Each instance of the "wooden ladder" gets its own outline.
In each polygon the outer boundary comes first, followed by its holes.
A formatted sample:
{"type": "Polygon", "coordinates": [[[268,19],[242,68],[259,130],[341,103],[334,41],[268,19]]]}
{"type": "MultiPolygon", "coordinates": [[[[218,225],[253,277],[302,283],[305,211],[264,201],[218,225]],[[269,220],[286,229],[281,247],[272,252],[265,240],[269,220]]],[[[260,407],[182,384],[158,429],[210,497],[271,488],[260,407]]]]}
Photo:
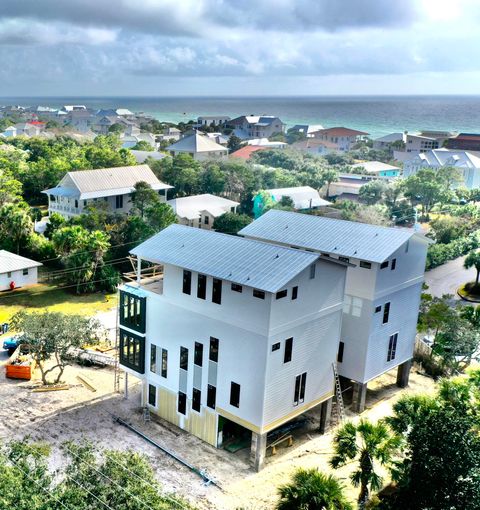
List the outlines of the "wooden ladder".
{"type": "Polygon", "coordinates": [[[335,361],[332,365],[334,377],[335,384],[336,406],[336,411],[338,423],[342,423],[345,419],[345,413],[343,399],[341,386],[336,364],[335,361]]]}
{"type": "Polygon", "coordinates": [[[146,423],[151,421],[151,418],[150,409],[148,405],[143,408],[143,414],[144,422],[146,423]]]}

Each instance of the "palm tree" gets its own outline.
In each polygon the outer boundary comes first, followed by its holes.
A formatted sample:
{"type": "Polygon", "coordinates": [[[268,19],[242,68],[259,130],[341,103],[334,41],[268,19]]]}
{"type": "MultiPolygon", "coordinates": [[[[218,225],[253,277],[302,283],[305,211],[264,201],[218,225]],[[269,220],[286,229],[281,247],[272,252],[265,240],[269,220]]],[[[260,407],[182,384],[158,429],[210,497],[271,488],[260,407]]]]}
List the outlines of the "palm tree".
{"type": "Polygon", "coordinates": [[[294,474],[290,483],[279,487],[278,491],[280,496],[280,500],[277,505],[277,510],[351,510],[351,506],[344,495],[344,487],[336,478],[331,475],[326,475],[320,472],[316,469],[298,469],[294,474]]]}
{"type": "Polygon", "coordinates": [[[479,283],[480,269],[480,252],[478,251],[471,251],[467,256],[464,262],[464,269],[468,269],[474,266],[477,272],[476,276],[475,287],[477,287],[479,283]]]}
{"type": "Polygon", "coordinates": [[[362,420],[357,424],[350,422],[343,425],[337,432],[334,439],[334,446],[335,454],[329,463],[334,469],[344,466],[350,461],[358,461],[358,469],[352,473],[351,478],[352,482],[355,487],[361,486],[358,501],[358,507],[363,510],[369,497],[370,490],[379,490],[382,485],[382,479],[376,471],[376,462],[382,465],[388,465],[392,462],[394,454],[398,450],[401,440],[399,436],[391,434],[390,430],[386,424],[382,422],[374,424],[366,420],[362,420]]]}

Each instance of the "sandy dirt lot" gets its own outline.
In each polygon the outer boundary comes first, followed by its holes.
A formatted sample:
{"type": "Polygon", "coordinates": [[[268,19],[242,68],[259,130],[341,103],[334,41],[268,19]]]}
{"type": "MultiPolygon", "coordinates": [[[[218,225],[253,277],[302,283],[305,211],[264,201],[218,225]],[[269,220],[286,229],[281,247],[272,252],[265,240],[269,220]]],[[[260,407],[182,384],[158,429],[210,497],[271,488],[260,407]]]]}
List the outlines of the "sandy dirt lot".
{"type": "MultiPolygon", "coordinates": [[[[114,381],[112,369],[67,367],[63,380],[73,386],[67,391],[36,393],[31,391],[32,381],[21,382],[5,379],[3,367],[0,367],[0,438],[6,440],[30,435],[33,439],[47,441],[54,446],[53,467],[63,462],[58,446],[67,439],[80,440],[83,436],[101,447],[141,451],[149,457],[166,492],[178,493],[201,509],[273,509],[277,499],[276,490],[278,486],[288,481],[291,474],[297,467],[317,467],[328,470],[327,464],[332,452],[331,444],[333,432],[321,436],[315,429],[318,424],[318,411],[313,410],[309,415],[306,430],[296,431],[293,446],[280,448],[277,455],[268,457],[265,469],[260,473],[255,473],[248,464],[249,450],[245,449],[233,454],[215,448],[163,421],[144,422],[140,407],[139,386],[130,377],[130,391],[128,401],[113,391],[114,381]],[[200,469],[206,470],[219,484],[223,490],[211,485],[207,487],[199,477],[127,429],[115,423],[112,416],[119,416],[143,431],[147,435],[200,469]],[[81,384],[77,377],[80,373],[87,376],[98,390],[94,393],[81,384]]],[[[413,370],[409,388],[401,391],[395,386],[395,371],[388,373],[372,383],[367,399],[367,410],[361,415],[374,420],[389,414],[393,403],[404,393],[432,392],[434,385],[433,381],[413,370]]],[[[347,481],[352,465],[337,471],[336,475],[347,481]]],[[[356,491],[350,490],[350,495],[355,501],[356,491]]],[[[6,359],[0,355],[0,365],[6,359]]],[[[350,418],[359,419],[348,412],[350,418]]]]}

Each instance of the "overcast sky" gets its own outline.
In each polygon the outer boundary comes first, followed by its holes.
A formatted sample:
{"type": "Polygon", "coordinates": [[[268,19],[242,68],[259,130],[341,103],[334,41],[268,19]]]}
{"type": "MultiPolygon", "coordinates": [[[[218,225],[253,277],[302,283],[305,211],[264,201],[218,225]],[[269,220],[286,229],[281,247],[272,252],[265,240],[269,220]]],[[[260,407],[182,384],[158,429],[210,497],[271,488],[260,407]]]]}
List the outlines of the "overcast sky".
{"type": "Polygon", "coordinates": [[[480,94],[480,0],[9,0],[0,0],[0,96],[39,95],[262,95],[385,94],[480,94]]]}

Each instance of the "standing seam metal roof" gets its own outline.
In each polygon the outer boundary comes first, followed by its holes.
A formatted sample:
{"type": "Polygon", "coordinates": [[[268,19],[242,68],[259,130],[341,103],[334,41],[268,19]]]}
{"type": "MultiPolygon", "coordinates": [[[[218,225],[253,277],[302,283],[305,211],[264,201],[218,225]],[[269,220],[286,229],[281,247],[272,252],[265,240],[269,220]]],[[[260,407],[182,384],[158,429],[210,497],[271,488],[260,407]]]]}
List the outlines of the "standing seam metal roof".
{"type": "Polygon", "coordinates": [[[171,225],[132,250],[132,254],[151,262],[169,264],[239,284],[259,289],[268,292],[276,292],[282,289],[299,273],[319,259],[319,254],[277,246],[272,244],[180,225],[171,225]]]}
{"type": "Polygon", "coordinates": [[[299,213],[271,210],[240,231],[239,234],[250,238],[270,241],[319,251],[374,262],[381,263],[414,235],[419,235],[412,229],[384,227],[299,213]]]}

